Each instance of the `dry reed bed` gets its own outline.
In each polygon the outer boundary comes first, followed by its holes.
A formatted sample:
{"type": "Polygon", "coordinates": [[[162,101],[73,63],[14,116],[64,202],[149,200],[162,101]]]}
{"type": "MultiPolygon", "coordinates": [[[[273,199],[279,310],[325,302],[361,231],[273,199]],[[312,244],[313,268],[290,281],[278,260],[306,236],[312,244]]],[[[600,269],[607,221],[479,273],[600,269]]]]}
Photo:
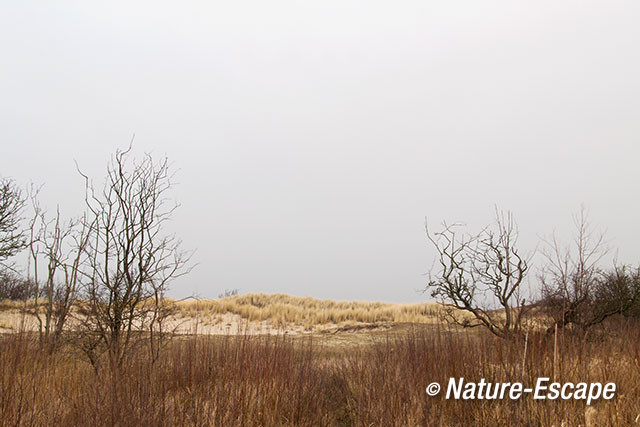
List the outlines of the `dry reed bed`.
{"type": "Polygon", "coordinates": [[[166,350],[161,359],[152,365],[143,348],[136,351],[120,371],[104,365],[94,372],[72,345],[51,355],[37,349],[36,343],[26,334],[12,334],[0,338],[0,418],[3,425],[45,426],[50,425],[188,426],[303,426],[546,425],[635,425],[640,414],[640,335],[638,323],[624,323],[586,338],[560,334],[555,347],[553,337],[530,334],[525,355],[523,342],[504,342],[482,333],[462,333],[442,327],[416,329],[397,335],[389,334],[380,342],[328,351],[321,340],[315,337],[251,336],[196,337],[176,338],[166,350]],[[581,401],[535,401],[529,397],[517,401],[445,400],[442,396],[428,397],[423,389],[435,380],[445,385],[449,377],[463,377],[468,381],[512,382],[521,381],[528,385],[541,376],[549,376],[561,382],[616,382],[619,392],[614,400],[597,402],[589,408],[581,401]]]}

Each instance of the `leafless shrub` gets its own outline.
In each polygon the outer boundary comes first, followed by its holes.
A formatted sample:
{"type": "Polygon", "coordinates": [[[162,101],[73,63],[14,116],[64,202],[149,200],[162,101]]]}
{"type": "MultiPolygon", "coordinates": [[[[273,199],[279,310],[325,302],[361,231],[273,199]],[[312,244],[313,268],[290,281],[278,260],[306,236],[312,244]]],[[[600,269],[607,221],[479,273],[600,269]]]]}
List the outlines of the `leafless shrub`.
{"type": "Polygon", "coordinates": [[[600,322],[619,310],[610,311],[612,307],[607,301],[616,284],[615,276],[625,270],[613,270],[614,277],[603,272],[601,264],[610,251],[606,244],[604,232],[597,232],[589,222],[586,210],[582,208],[574,218],[575,236],[571,245],[561,245],[555,235],[544,241],[545,245],[542,254],[546,261],[540,273],[540,280],[542,284],[542,296],[541,305],[554,322],[548,331],[572,325],[585,329],[600,322]],[[613,285],[612,289],[607,289],[609,285],[613,285]]]}
{"type": "Polygon", "coordinates": [[[149,154],[140,161],[129,161],[131,147],[125,151],[117,151],[107,169],[106,182],[100,191],[95,190],[86,174],[86,202],[89,213],[84,224],[88,231],[88,242],[86,246],[87,263],[83,280],[83,313],[86,317],[83,346],[93,363],[98,360],[100,352],[106,351],[112,365],[121,366],[129,350],[145,337],[149,339],[153,357],[156,358],[166,336],[165,320],[172,311],[168,301],[163,298],[170,282],[189,271],[190,253],[181,250],[181,241],[174,236],[164,234],[164,228],[177,206],[166,197],[172,185],[167,158],[156,163],[149,154]]]}
{"type": "Polygon", "coordinates": [[[27,279],[14,272],[8,270],[6,271],[0,271],[0,301],[4,300],[19,301],[26,301],[31,298],[36,292],[36,287],[34,282],[27,279]]]}
{"type": "Polygon", "coordinates": [[[600,324],[617,315],[628,317],[640,317],[640,269],[627,266],[615,266],[609,270],[598,270],[590,285],[589,293],[579,301],[562,298],[561,294],[549,295],[541,301],[542,306],[546,312],[551,314],[553,324],[549,329],[549,333],[557,327],[562,328],[572,325],[583,331],[600,324]]]}
{"type": "Polygon", "coordinates": [[[447,319],[464,327],[484,326],[495,335],[504,338],[516,335],[520,332],[524,315],[527,310],[522,293],[523,282],[529,269],[528,259],[521,255],[517,247],[517,227],[511,213],[496,213],[494,228],[487,227],[476,234],[458,233],[459,224],[443,224],[443,229],[432,234],[427,227],[427,236],[437,251],[438,271],[430,273],[427,289],[431,289],[432,297],[439,299],[444,306],[447,319]],[[469,317],[460,316],[460,310],[469,313],[469,317]]]}
{"type": "Polygon", "coordinates": [[[640,317],[640,268],[635,268],[624,266],[616,266],[610,270],[602,272],[594,290],[593,304],[589,307],[591,311],[589,316],[591,320],[591,324],[597,324],[612,316],[619,314],[624,316],[633,317],[640,317]]]}
{"type": "Polygon", "coordinates": [[[10,258],[26,247],[27,240],[25,231],[22,226],[23,214],[26,201],[22,191],[15,183],[14,181],[6,178],[0,178],[0,267],[7,267],[4,263],[10,258]]]}
{"type": "Polygon", "coordinates": [[[40,205],[37,199],[37,191],[33,191],[31,195],[33,215],[29,225],[30,234],[29,239],[30,269],[30,282],[34,284],[34,304],[33,313],[38,321],[40,342],[47,345],[52,351],[58,344],[78,297],[80,281],[86,259],[85,251],[89,235],[86,222],[81,219],[72,219],[64,223],[57,208],[54,218],[48,218],[46,212],[40,205]],[[45,301],[41,308],[40,297],[45,301]]]}
{"type": "Polygon", "coordinates": [[[239,293],[239,289],[235,288],[233,289],[225,289],[225,291],[224,292],[219,294],[218,297],[219,299],[224,298],[235,296],[237,296],[239,293]]]}

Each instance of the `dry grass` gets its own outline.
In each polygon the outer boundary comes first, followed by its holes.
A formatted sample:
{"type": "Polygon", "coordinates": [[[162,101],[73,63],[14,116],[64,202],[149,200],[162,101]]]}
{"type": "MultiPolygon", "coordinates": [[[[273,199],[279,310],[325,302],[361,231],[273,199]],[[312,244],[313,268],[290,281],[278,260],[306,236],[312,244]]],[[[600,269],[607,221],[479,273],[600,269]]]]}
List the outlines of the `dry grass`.
{"type": "Polygon", "coordinates": [[[243,319],[258,322],[265,321],[277,327],[299,326],[309,330],[327,325],[344,326],[355,326],[359,324],[376,325],[394,323],[424,323],[433,324],[438,322],[439,305],[432,303],[408,304],[400,304],[376,302],[338,302],[330,300],[320,300],[309,297],[297,297],[284,294],[248,294],[212,300],[191,300],[178,303],[179,315],[185,318],[201,316],[217,319],[228,313],[239,315],[243,319]]]}
{"type": "MultiPolygon", "coordinates": [[[[194,333],[223,334],[228,332],[249,331],[254,334],[284,330],[291,332],[316,331],[357,330],[363,327],[380,327],[400,323],[434,324],[439,322],[440,306],[434,303],[404,304],[373,302],[347,302],[315,299],[310,297],[298,297],[281,294],[248,294],[217,299],[195,300],[180,301],[176,303],[176,313],[171,322],[182,333],[194,333]]],[[[36,330],[36,317],[29,313],[34,311],[35,305],[33,301],[20,302],[0,301],[0,331],[17,330],[20,323],[25,321],[27,330],[36,330]]],[[[83,321],[74,310],[75,323],[83,321]]],[[[44,306],[41,302],[39,309],[43,310],[44,306]]]]}
{"type": "Polygon", "coordinates": [[[621,322],[587,337],[559,336],[554,366],[554,337],[530,334],[525,356],[523,343],[501,341],[486,334],[429,326],[382,334],[376,342],[333,348],[313,336],[295,338],[282,336],[196,336],[177,339],[168,347],[159,361],[152,365],[145,350],[140,347],[119,371],[104,364],[96,371],[70,346],[50,355],[40,350],[28,334],[11,334],[0,338],[0,421],[2,425],[183,426],[454,426],[493,425],[567,426],[636,425],[640,414],[640,329],[637,323],[621,322]],[[561,382],[616,382],[619,391],[612,401],[598,401],[588,408],[582,401],[537,401],[525,397],[518,401],[447,400],[442,396],[428,397],[423,390],[433,380],[445,385],[449,377],[463,377],[468,381],[510,382],[521,381],[530,386],[540,376],[552,377],[561,382]]]}
{"type": "MultiPolygon", "coordinates": [[[[640,322],[632,319],[614,319],[582,336],[568,331],[549,336],[537,330],[530,332],[527,342],[501,340],[482,330],[462,330],[437,323],[438,307],[431,304],[396,304],[322,301],[279,295],[244,295],[219,300],[178,302],[180,316],[242,317],[248,321],[306,325],[394,323],[390,329],[346,334],[176,336],[154,364],[144,346],[134,349],[122,367],[113,367],[104,360],[94,369],[79,350],[78,338],[68,331],[64,346],[51,353],[39,347],[36,337],[23,322],[12,323],[11,332],[0,336],[0,425],[43,426],[53,425],[138,426],[453,426],[494,425],[563,426],[640,425],[640,322]],[[521,382],[531,387],[538,377],[549,377],[558,382],[615,382],[618,390],[615,399],[586,406],[583,400],[535,401],[529,395],[519,400],[445,400],[443,394],[429,398],[424,388],[435,380],[445,387],[450,377],[476,382],[483,378],[488,382],[521,382]]],[[[5,311],[19,312],[20,306],[4,306],[5,311]]]]}

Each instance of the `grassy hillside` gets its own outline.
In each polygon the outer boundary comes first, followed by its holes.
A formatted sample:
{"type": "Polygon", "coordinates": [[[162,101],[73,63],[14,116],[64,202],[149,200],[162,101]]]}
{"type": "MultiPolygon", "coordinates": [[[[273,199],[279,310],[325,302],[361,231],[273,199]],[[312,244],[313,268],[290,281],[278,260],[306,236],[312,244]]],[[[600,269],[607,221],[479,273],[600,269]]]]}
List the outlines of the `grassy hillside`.
{"type": "MultiPolygon", "coordinates": [[[[193,299],[176,302],[176,310],[171,323],[176,328],[176,332],[213,334],[245,332],[260,333],[268,330],[308,331],[334,331],[389,326],[400,323],[434,324],[440,321],[438,314],[440,309],[439,304],[431,303],[401,304],[397,303],[319,300],[309,297],[299,297],[282,294],[245,294],[216,299],[193,299]]],[[[20,330],[35,330],[37,326],[36,318],[33,314],[35,307],[33,301],[22,302],[2,301],[0,305],[0,332],[8,332],[20,330]]],[[[76,310],[68,326],[84,321],[76,310]]],[[[41,302],[40,309],[44,307],[41,302]]]]}
{"type": "Polygon", "coordinates": [[[340,326],[361,324],[378,325],[390,323],[438,323],[439,305],[431,303],[405,304],[374,302],[320,300],[309,297],[297,297],[284,294],[247,294],[218,299],[182,301],[178,303],[179,315],[186,318],[200,316],[216,319],[228,313],[238,315],[243,319],[251,321],[265,321],[275,326],[301,326],[307,329],[323,325],[336,325],[340,326]]]}

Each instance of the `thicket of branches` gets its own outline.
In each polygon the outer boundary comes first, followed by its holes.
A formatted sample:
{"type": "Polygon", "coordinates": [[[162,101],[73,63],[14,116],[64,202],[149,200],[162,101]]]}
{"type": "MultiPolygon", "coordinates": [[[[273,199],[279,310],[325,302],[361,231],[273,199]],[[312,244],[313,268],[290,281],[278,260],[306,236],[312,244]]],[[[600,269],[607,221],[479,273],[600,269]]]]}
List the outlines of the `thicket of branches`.
{"type": "Polygon", "coordinates": [[[5,270],[11,268],[5,264],[7,260],[15,255],[25,247],[27,242],[26,233],[22,223],[23,219],[23,214],[26,202],[23,192],[20,188],[13,180],[0,177],[0,269],[5,270]]]}
{"type": "Polygon", "coordinates": [[[132,159],[130,146],[126,151],[117,151],[108,166],[104,185],[97,191],[88,176],[80,172],[86,183],[86,211],[81,216],[64,220],[58,208],[52,216],[38,203],[38,188],[23,193],[12,180],[0,180],[0,259],[2,263],[27,247],[29,260],[26,277],[11,266],[0,269],[0,299],[33,300],[26,308],[37,320],[40,343],[53,351],[61,342],[69,329],[97,370],[105,356],[111,366],[121,366],[126,355],[135,345],[148,344],[153,361],[157,358],[169,331],[165,321],[172,311],[172,305],[164,296],[171,281],[189,271],[190,253],[182,250],[180,240],[164,230],[177,206],[169,196],[173,183],[167,158],[157,162],[148,154],[140,160],[132,159]],[[25,222],[24,211],[30,200],[31,216],[25,222]]]}
{"type": "Polygon", "coordinates": [[[538,268],[538,282],[527,281],[532,257],[523,256],[518,246],[516,225],[511,213],[496,213],[495,223],[474,234],[465,232],[461,224],[446,225],[436,232],[431,232],[427,227],[427,236],[436,251],[436,267],[431,271],[426,289],[446,307],[446,320],[465,327],[484,327],[495,335],[503,338],[520,336],[526,328],[529,313],[535,312],[537,321],[547,323],[549,332],[565,328],[570,328],[585,331],[613,316],[640,316],[640,268],[624,265],[603,266],[602,262],[608,252],[603,233],[595,233],[583,208],[575,218],[575,236],[572,244],[562,245],[555,236],[544,241],[543,262],[538,268]],[[525,286],[529,286],[528,298],[524,299],[525,286]],[[539,293],[530,291],[537,288],[539,293]]]}
{"type": "Polygon", "coordinates": [[[574,217],[575,233],[573,241],[567,245],[560,244],[555,236],[545,241],[545,247],[542,253],[545,260],[540,274],[541,290],[540,306],[553,322],[551,328],[564,328],[571,325],[584,330],[601,323],[613,315],[636,316],[640,313],[640,270],[631,266],[613,264],[609,269],[602,266],[602,260],[610,251],[606,243],[604,233],[596,231],[588,219],[587,212],[583,209],[574,217]]]}

